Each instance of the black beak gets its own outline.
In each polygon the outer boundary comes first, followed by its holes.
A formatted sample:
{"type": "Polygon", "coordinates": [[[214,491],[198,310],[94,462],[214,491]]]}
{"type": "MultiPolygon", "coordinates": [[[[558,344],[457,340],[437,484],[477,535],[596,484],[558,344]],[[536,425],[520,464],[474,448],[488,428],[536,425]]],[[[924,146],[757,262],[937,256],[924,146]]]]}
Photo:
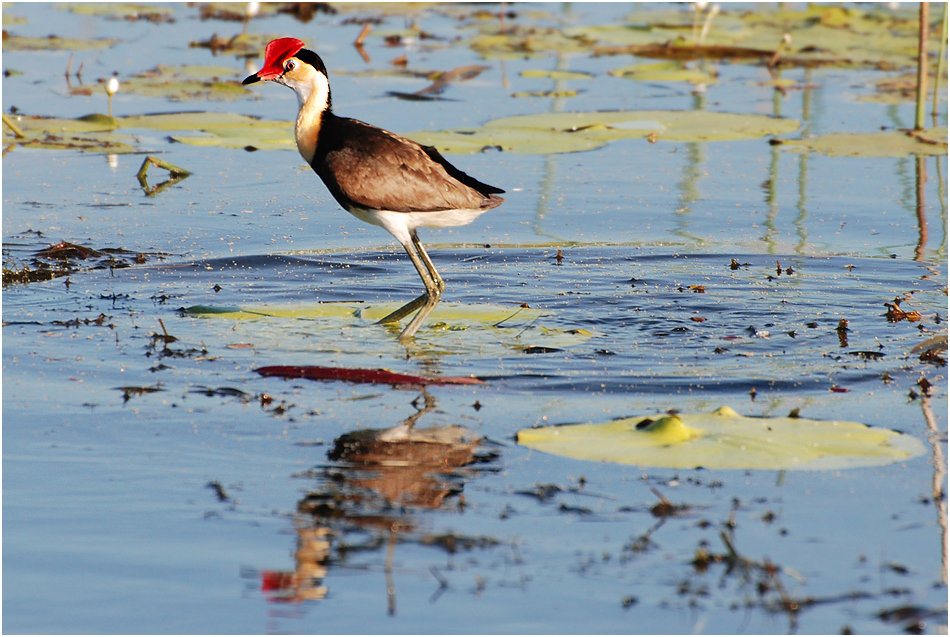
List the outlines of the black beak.
{"type": "Polygon", "coordinates": [[[260,81],[259,75],[255,74],[249,76],[243,80],[242,85],[246,85],[258,82],[258,81],[260,81]]]}

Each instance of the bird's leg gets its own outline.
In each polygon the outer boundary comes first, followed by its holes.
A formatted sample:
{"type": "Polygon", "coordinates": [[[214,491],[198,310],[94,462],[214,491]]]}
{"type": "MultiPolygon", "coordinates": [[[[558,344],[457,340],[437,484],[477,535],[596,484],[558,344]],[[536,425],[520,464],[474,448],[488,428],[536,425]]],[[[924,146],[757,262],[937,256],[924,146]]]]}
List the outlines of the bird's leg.
{"type": "Polygon", "coordinates": [[[387,324],[397,322],[406,316],[424,306],[428,299],[428,291],[378,321],[377,324],[387,324]]]}
{"type": "Polygon", "coordinates": [[[412,338],[423,322],[439,302],[440,292],[435,288],[432,295],[428,298],[423,306],[404,329],[399,336],[399,341],[404,341],[412,338]]]}
{"type": "Polygon", "coordinates": [[[422,260],[438,288],[440,292],[444,291],[445,285],[444,281],[437,271],[431,259],[427,253],[415,230],[413,230],[411,234],[412,242],[419,254],[422,260]]]}
{"type": "MultiPolygon", "coordinates": [[[[444,284],[440,276],[437,283],[429,269],[415,249],[415,245],[421,245],[415,236],[413,241],[403,245],[406,251],[417,270],[426,288],[426,292],[407,304],[391,313],[379,321],[380,324],[396,322],[418,309],[418,312],[398,337],[401,341],[412,337],[432,310],[438,304],[444,284]]],[[[431,266],[431,261],[426,253],[425,259],[431,266]]],[[[431,272],[435,272],[434,265],[431,272]]]]}

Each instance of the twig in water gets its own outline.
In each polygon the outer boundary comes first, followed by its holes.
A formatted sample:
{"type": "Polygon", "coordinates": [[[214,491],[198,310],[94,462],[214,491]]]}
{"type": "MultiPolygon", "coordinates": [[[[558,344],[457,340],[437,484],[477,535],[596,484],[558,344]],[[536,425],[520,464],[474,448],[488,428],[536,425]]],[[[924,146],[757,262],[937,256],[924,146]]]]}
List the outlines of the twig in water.
{"type": "Polygon", "coordinates": [[[781,41],[767,65],[769,69],[773,69],[777,65],[781,55],[785,48],[791,43],[792,39],[790,33],[785,33],[781,41]]]}
{"type": "Polygon", "coordinates": [[[354,46],[360,55],[367,64],[371,63],[371,59],[364,48],[364,42],[372,28],[371,24],[367,22],[354,42],[354,46]]]}
{"type": "Polygon", "coordinates": [[[943,3],[943,19],[942,34],[940,44],[940,52],[938,58],[937,71],[935,79],[934,93],[932,111],[932,116],[936,126],[939,99],[940,95],[939,88],[940,83],[944,70],[944,61],[947,54],[948,28],[948,3],[943,3]]]}
{"type": "Polygon", "coordinates": [[[26,136],[20,128],[13,122],[12,118],[8,117],[5,113],[1,115],[3,123],[7,125],[12,131],[16,138],[21,139],[25,138],[26,136]]]}
{"type": "Polygon", "coordinates": [[[919,29],[917,83],[916,104],[915,130],[924,130],[925,104],[927,92],[927,43],[929,28],[929,2],[921,2],[919,9],[919,29]]]}
{"type": "Polygon", "coordinates": [[[713,4],[709,9],[708,13],[699,37],[699,44],[702,45],[711,27],[712,22],[715,16],[719,13],[721,9],[719,4],[713,4]]]}
{"type": "Polygon", "coordinates": [[[191,172],[158,158],[147,156],[137,174],[138,179],[147,196],[154,196],[168,187],[182,180],[192,174],[191,172]],[[149,165],[152,165],[169,171],[171,179],[150,189],[146,178],[149,165]]]}

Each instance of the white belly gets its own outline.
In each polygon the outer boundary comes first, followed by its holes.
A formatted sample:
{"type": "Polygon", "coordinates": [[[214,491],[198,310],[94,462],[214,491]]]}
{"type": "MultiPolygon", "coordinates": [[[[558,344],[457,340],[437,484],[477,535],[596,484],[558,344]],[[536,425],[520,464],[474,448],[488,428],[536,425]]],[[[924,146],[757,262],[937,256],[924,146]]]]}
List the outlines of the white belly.
{"type": "Polygon", "coordinates": [[[451,227],[469,224],[488,209],[449,210],[424,212],[400,212],[354,208],[347,210],[353,215],[364,222],[384,228],[404,245],[410,242],[411,232],[420,227],[451,227]]]}

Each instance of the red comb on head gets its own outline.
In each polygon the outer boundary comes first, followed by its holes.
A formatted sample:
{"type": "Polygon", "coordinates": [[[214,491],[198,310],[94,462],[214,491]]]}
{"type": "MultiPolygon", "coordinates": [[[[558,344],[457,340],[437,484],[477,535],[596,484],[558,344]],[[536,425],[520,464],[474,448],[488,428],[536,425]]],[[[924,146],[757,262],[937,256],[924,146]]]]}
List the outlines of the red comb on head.
{"type": "Polygon", "coordinates": [[[268,75],[280,76],[283,72],[282,64],[288,58],[293,56],[305,46],[304,42],[298,39],[292,38],[281,38],[270,41],[265,50],[265,58],[264,67],[256,74],[263,79],[268,75]]]}

